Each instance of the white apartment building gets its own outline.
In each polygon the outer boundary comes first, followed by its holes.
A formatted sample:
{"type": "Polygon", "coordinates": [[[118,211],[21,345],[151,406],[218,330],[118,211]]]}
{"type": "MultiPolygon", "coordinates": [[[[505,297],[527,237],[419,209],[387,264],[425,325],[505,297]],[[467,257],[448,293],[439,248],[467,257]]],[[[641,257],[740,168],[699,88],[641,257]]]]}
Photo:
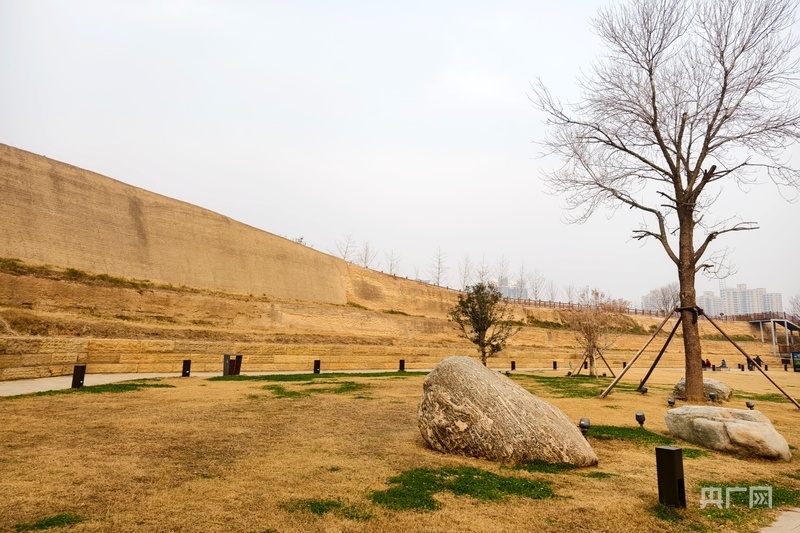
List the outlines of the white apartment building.
{"type": "MultiPolygon", "coordinates": [[[[746,284],[739,284],[734,288],[721,287],[719,296],[712,291],[706,291],[696,297],[697,304],[707,315],[712,317],[742,315],[766,313],[779,313],[783,312],[782,294],[778,293],[767,293],[765,288],[748,289],[746,284]]],[[[642,297],[642,306],[645,310],[657,308],[653,294],[642,297]]]]}

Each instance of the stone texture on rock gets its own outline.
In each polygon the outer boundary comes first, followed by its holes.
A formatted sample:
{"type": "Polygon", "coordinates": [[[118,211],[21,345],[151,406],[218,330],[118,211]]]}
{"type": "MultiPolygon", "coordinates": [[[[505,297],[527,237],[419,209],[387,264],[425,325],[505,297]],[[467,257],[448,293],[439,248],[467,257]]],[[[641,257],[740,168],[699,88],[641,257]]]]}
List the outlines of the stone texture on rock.
{"type": "Polygon", "coordinates": [[[579,466],[596,465],[598,458],[577,427],[560,409],[533,395],[506,377],[485,367],[478,361],[469,357],[450,357],[439,363],[424,381],[422,398],[418,411],[418,423],[423,438],[433,448],[442,452],[513,463],[520,463],[537,460],[553,463],[567,463],[579,466]]]}
{"type": "Polygon", "coordinates": [[[686,441],[716,450],[744,455],[790,461],[791,455],[787,441],[775,429],[769,420],[760,411],[704,406],[684,406],[668,410],[665,416],[666,423],[672,435],[686,441]]]}
{"type": "MultiPolygon", "coordinates": [[[[709,378],[704,378],[703,381],[704,396],[708,399],[711,392],[715,393],[718,401],[726,401],[731,397],[733,390],[730,386],[723,382],[709,378]]],[[[678,399],[686,399],[685,378],[682,378],[675,386],[673,390],[673,396],[678,399]]]]}

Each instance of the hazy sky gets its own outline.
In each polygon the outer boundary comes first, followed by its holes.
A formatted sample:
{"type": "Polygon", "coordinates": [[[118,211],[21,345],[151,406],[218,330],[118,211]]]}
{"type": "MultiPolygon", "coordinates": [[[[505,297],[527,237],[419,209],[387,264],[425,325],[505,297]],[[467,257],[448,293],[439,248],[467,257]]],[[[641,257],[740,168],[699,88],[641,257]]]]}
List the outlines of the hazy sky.
{"type": "MultiPolygon", "coordinates": [[[[543,116],[529,103],[530,83],[541,77],[553,93],[568,101],[578,96],[575,80],[601,52],[587,22],[604,0],[443,2],[294,1],[170,1],[0,0],[0,141],[112,177],[126,183],[205,207],[266,231],[304,240],[319,251],[334,253],[346,234],[379,250],[377,268],[385,269],[385,253],[400,255],[400,274],[425,278],[439,246],[447,256],[449,286],[458,285],[458,263],[465,255],[494,264],[503,256],[512,270],[537,270],[560,287],[590,285],[637,303],[648,290],[676,280],[675,268],[659,245],[630,240],[631,232],[643,219],[633,211],[600,212],[584,225],[565,224],[562,199],[545,194],[538,170],[545,164],[532,141],[543,138],[543,116]]],[[[783,202],[771,183],[747,191],[727,190],[714,213],[721,218],[737,214],[760,223],[761,230],[722,236],[719,245],[729,245],[739,272],[725,281],[729,286],[741,283],[789,296],[800,292],[798,229],[799,204],[783,202]]],[[[719,281],[700,278],[698,290],[718,290],[719,281]]]]}

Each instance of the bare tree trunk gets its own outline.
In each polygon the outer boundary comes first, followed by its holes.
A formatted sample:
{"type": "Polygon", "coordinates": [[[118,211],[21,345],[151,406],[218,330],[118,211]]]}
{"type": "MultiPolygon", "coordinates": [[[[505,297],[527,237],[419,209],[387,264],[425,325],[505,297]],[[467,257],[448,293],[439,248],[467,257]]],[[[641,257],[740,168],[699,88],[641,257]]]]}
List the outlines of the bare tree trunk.
{"type": "Polygon", "coordinates": [[[696,293],[695,286],[696,266],[695,253],[693,241],[694,227],[694,222],[691,210],[687,209],[685,213],[678,212],[681,222],[679,241],[679,258],[678,273],[680,288],[680,295],[682,324],[685,358],[686,393],[688,402],[698,403],[704,401],[703,384],[702,355],[699,332],[698,317],[693,310],[696,306],[696,293]]]}

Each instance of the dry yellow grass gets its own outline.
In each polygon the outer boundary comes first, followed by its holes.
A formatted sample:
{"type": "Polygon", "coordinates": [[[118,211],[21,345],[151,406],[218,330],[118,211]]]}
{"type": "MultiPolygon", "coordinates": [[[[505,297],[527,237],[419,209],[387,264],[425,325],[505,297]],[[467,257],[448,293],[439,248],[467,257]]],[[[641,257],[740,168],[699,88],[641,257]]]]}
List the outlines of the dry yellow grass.
{"type": "MultiPolygon", "coordinates": [[[[688,505],[683,522],[671,523],[656,518],[650,509],[658,500],[653,446],[589,438],[601,461],[597,467],[558,474],[526,473],[481,460],[443,455],[426,448],[415,423],[423,376],[339,378],[368,385],[364,390],[343,394],[314,394],[298,398],[281,398],[263,387],[275,384],[256,381],[229,382],[174,378],[160,381],[175,388],[154,388],[118,394],[73,394],[0,400],[0,532],[60,513],[74,513],[86,519],[69,531],[620,531],[689,530],[688,522],[729,530],[754,530],[776,516],[776,511],[763,513],[759,520],[744,525],[717,523],[701,517],[699,480],[730,481],[769,479],[796,488],[800,483],[786,475],[798,472],[797,460],[787,463],[735,457],[712,452],[709,456],[685,460],[688,505]],[[435,512],[390,511],[370,503],[370,492],[388,488],[387,479],[409,469],[472,466],[498,473],[551,481],[558,498],[541,500],[511,497],[499,502],[484,502],[443,492],[434,496],[443,506],[435,512]],[[287,509],[287,504],[302,499],[332,499],[373,514],[370,520],[354,521],[331,512],[322,516],[287,509]],[[590,471],[615,474],[606,479],[585,478],[590,471]]],[[[641,410],[647,414],[646,428],[666,434],[663,417],[670,388],[682,375],[677,370],[656,370],[647,395],[617,390],[607,398],[560,398],[526,378],[519,381],[561,408],[573,420],[588,416],[593,424],[635,426],[634,413],[641,410]]],[[[767,415],[792,446],[800,443],[797,408],[788,403],[757,401],[757,408],[767,415]]],[[[756,372],[715,373],[736,389],[758,394],[777,392],[756,372]]],[[[791,393],[800,397],[800,375],[778,371],[769,374],[791,393]]],[[[281,383],[287,390],[308,391],[309,384],[281,383]]],[[[634,368],[624,382],[634,383],[644,372],[634,368]]],[[[734,400],[726,405],[740,407],[744,400],[734,400]]],[[[316,381],[312,387],[333,387],[316,381]]]]}

